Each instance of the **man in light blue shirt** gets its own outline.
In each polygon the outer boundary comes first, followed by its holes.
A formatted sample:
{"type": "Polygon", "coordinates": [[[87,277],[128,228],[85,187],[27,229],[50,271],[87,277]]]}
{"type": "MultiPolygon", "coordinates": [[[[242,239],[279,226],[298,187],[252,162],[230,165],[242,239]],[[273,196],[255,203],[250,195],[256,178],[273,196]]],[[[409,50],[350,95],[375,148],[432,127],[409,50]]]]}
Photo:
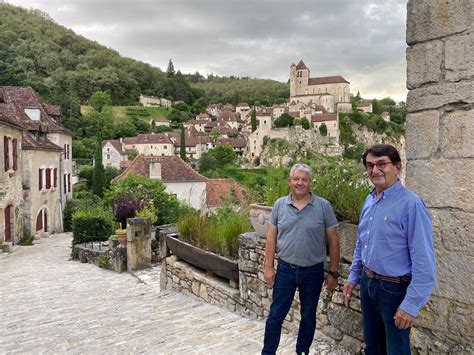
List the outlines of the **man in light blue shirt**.
{"type": "Polygon", "coordinates": [[[431,217],[423,202],[418,195],[404,187],[398,179],[401,166],[400,156],[396,148],[390,145],[379,144],[367,149],[363,156],[363,162],[374,188],[365,201],[361,214],[358,231],[358,237],[348,280],[343,289],[344,296],[349,299],[355,286],[360,283],[360,295],[364,326],[365,354],[410,354],[410,329],[421,308],[428,300],[435,283],[435,260],[431,217]]]}

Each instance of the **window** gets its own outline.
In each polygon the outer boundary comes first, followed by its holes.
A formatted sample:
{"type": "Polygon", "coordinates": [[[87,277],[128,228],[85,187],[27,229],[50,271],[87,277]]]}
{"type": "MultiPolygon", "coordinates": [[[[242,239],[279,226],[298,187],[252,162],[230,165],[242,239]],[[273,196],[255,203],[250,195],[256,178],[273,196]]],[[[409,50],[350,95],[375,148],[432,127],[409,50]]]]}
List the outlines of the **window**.
{"type": "Polygon", "coordinates": [[[111,155],[110,157],[110,154],[107,154],[106,157],[106,159],[110,159],[111,155]]]}
{"type": "Polygon", "coordinates": [[[18,168],[18,142],[16,138],[15,137],[12,141],[12,145],[13,163],[13,170],[15,170],[15,172],[18,168]]]}
{"type": "Polygon", "coordinates": [[[64,193],[67,193],[67,174],[64,174],[63,177],[63,189],[64,193]]]}
{"type": "Polygon", "coordinates": [[[71,174],[69,174],[71,173],[67,174],[68,179],[66,180],[68,181],[67,186],[68,190],[67,190],[69,194],[71,191],[71,174]]]}
{"type": "Polygon", "coordinates": [[[55,168],[53,170],[53,186],[56,188],[58,184],[58,170],[59,169],[55,168]]]}

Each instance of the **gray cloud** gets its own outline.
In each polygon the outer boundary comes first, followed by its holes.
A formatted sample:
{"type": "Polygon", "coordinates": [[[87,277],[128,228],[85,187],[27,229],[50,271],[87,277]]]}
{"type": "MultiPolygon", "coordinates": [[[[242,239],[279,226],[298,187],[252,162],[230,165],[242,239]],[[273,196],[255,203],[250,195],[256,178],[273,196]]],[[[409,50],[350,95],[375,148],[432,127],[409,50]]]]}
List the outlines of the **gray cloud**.
{"type": "Polygon", "coordinates": [[[289,66],[302,58],[310,69],[312,76],[341,75],[351,82],[351,91],[355,93],[359,90],[364,97],[391,96],[400,101],[406,96],[405,82],[405,32],[406,0],[386,0],[382,2],[374,0],[200,0],[139,0],[135,1],[123,0],[8,0],[9,3],[45,11],[58,23],[86,37],[116,50],[125,56],[140,60],[165,69],[171,57],[176,68],[186,73],[198,70],[203,74],[232,75],[275,79],[284,82],[288,80],[289,66]]]}

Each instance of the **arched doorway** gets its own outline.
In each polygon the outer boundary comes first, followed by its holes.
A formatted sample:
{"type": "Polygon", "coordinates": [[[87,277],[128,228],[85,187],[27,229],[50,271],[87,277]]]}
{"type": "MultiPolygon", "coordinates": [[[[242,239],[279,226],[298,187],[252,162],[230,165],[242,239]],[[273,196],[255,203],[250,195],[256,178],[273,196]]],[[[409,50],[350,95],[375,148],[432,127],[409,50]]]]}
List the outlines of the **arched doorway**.
{"type": "Polygon", "coordinates": [[[5,224],[4,229],[5,242],[11,242],[12,238],[13,228],[13,220],[14,222],[13,213],[13,205],[9,205],[5,208],[4,213],[4,218],[5,224]]]}
{"type": "Polygon", "coordinates": [[[38,232],[42,230],[44,232],[48,232],[48,223],[47,212],[46,208],[42,208],[44,209],[41,209],[37,216],[36,223],[36,229],[35,227],[36,232],[38,232]]]}

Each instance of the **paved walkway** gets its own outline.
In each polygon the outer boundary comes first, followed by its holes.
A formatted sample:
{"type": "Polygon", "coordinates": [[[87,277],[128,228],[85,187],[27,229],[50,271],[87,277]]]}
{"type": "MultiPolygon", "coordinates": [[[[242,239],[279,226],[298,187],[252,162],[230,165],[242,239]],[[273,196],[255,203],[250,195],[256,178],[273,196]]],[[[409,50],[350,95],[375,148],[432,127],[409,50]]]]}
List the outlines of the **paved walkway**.
{"type": "MultiPolygon", "coordinates": [[[[126,273],[120,274],[101,269],[93,265],[69,260],[71,237],[66,234],[58,234],[35,242],[34,246],[17,247],[13,253],[0,254],[0,354],[33,353],[57,353],[80,354],[120,353],[133,354],[139,353],[160,354],[190,353],[195,354],[259,354],[265,324],[261,321],[249,320],[231,312],[205,303],[181,293],[159,290],[159,268],[142,271],[134,275],[126,273]]],[[[344,354],[326,340],[313,345],[312,352],[319,354],[344,354]]],[[[282,354],[293,354],[295,337],[284,333],[280,347],[282,354]]]]}

